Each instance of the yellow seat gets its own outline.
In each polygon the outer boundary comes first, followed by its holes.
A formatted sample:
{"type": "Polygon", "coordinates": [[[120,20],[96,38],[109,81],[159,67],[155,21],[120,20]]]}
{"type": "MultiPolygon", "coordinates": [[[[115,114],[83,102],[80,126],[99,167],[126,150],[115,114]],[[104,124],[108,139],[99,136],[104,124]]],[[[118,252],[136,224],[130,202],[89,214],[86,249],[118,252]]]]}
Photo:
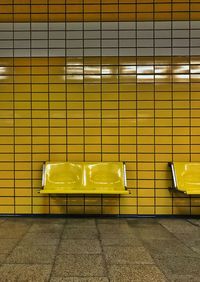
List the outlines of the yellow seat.
{"type": "Polygon", "coordinates": [[[94,163],[90,162],[45,162],[43,169],[43,175],[42,184],[43,188],[39,193],[46,194],[126,194],[130,193],[126,190],[126,177],[125,164],[121,162],[98,162],[94,163]]]}
{"type": "Polygon", "coordinates": [[[190,162],[175,162],[169,164],[172,170],[173,181],[173,185],[175,189],[189,195],[199,195],[200,193],[200,163],[190,162]]]}

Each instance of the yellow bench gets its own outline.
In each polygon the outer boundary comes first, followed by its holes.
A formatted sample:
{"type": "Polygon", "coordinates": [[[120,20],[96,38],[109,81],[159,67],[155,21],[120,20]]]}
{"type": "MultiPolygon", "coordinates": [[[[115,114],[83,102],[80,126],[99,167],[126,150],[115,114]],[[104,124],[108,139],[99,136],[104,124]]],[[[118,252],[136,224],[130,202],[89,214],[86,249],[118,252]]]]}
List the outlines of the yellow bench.
{"type": "Polygon", "coordinates": [[[189,195],[199,195],[200,193],[200,163],[190,162],[175,162],[171,163],[168,164],[171,168],[172,172],[173,184],[173,188],[174,188],[179,191],[189,195]]]}
{"type": "Polygon", "coordinates": [[[43,166],[43,170],[42,183],[43,189],[39,191],[42,194],[129,194],[126,188],[126,170],[125,163],[119,162],[94,162],[96,163],[88,162],[46,162],[43,166]]]}

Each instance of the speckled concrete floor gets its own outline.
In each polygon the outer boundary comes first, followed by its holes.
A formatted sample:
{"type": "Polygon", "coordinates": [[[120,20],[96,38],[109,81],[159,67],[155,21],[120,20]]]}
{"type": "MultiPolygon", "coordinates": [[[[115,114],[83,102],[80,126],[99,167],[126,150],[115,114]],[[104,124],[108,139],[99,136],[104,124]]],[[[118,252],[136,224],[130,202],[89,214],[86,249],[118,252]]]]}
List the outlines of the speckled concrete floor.
{"type": "Polygon", "coordinates": [[[73,282],[128,282],[132,281],[139,282],[174,281],[179,282],[200,281],[200,219],[155,219],[151,218],[123,219],[66,218],[12,218],[0,218],[0,281],[6,282],[19,281],[29,281],[40,282],[44,281],[57,282],[62,281],[73,282]]]}

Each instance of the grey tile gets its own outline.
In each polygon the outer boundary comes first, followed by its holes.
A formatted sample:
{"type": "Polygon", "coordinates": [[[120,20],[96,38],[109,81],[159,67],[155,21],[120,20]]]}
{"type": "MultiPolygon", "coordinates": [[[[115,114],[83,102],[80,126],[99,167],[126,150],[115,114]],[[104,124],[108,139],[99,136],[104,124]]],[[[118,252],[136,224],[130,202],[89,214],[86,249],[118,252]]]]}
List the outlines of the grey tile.
{"type": "Polygon", "coordinates": [[[103,249],[107,263],[110,264],[153,264],[153,261],[150,255],[147,250],[143,247],[137,247],[125,246],[121,247],[117,246],[104,246],[103,249]]]}
{"type": "Polygon", "coordinates": [[[142,241],[135,237],[134,239],[134,237],[130,238],[123,238],[117,237],[119,238],[102,238],[101,241],[102,245],[107,246],[130,246],[139,247],[143,246],[143,245],[142,241]]]}
{"type": "Polygon", "coordinates": [[[52,273],[52,277],[75,277],[79,276],[83,277],[100,276],[100,277],[105,276],[106,272],[103,259],[101,255],[88,255],[86,254],[82,255],[78,254],[80,255],[58,255],[56,259],[55,265],[52,273]]]}
{"type": "Polygon", "coordinates": [[[166,256],[163,258],[155,258],[154,260],[156,264],[161,270],[170,280],[175,276],[185,275],[194,276],[194,277],[199,276],[200,278],[200,258],[187,257],[181,256],[177,257],[174,253],[174,256],[166,256]]]}
{"type": "Polygon", "coordinates": [[[111,282],[128,282],[132,281],[137,282],[153,282],[157,281],[158,282],[162,282],[167,281],[167,280],[161,271],[154,265],[136,265],[132,266],[126,265],[120,265],[120,267],[117,265],[111,265],[109,269],[109,277],[111,282]]]}
{"type": "Polygon", "coordinates": [[[97,254],[101,253],[101,248],[99,240],[86,240],[80,239],[78,240],[71,239],[67,240],[62,240],[59,247],[58,252],[60,254],[97,254]]]}
{"type": "Polygon", "coordinates": [[[22,281],[32,281],[43,282],[48,281],[51,271],[52,266],[50,265],[39,265],[35,264],[31,265],[23,264],[3,264],[0,268],[0,281],[7,281],[11,282],[22,281]]]}
{"type": "Polygon", "coordinates": [[[0,265],[2,262],[3,264],[5,260],[7,256],[8,255],[4,253],[0,253],[0,265]]]}
{"type": "Polygon", "coordinates": [[[70,219],[66,219],[66,224],[69,228],[70,226],[75,227],[88,227],[86,226],[90,227],[93,226],[91,227],[95,227],[95,219],[90,219],[84,218],[86,219],[72,218],[68,218],[70,219]]]}
{"type": "Polygon", "coordinates": [[[200,226],[200,219],[188,219],[189,222],[195,225],[200,226]]]}
{"type": "Polygon", "coordinates": [[[66,226],[63,233],[62,238],[65,239],[94,239],[98,238],[98,234],[96,228],[79,227],[75,228],[70,227],[66,226]]]}
{"type": "Polygon", "coordinates": [[[96,219],[97,224],[117,224],[115,225],[126,224],[127,222],[127,220],[122,218],[113,218],[115,219],[111,218],[100,218],[96,219]]]}
{"type": "Polygon", "coordinates": [[[63,278],[59,277],[55,277],[50,279],[50,282],[63,282],[61,281],[70,282],[109,282],[108,278],[106,277],[84,277],[86,278],[80,277],[72,277],[66,278],[68,277],[63,278]]]}
{"type": "Polygon", "coordinates": [[[113,224],[98,224],[98,229],[101,234],[108,233],[132,233],[132,230],[126,222],[125,223],[113,224]]]}
{"type": "Polygon", "coordinates": [[[20,228],[12,227],[14,228],[10,227],[2,228],[0,224],[0,238],[3,239],[3,238],[8,239],[13,239],[18,238],[18,239],[22,237],[26,232],[29,229],[25,228],[20,228]]]}
{"type": "Polygon", "coordinates": [[[127,219],[127,223],[131,226],[134,227],[144,225],[148,227],[148,226],[152,225],[155,226],[153,225],[157,225],[159,224],[157,219],[155,218],[134,218],[132,219],[127,219]]]}
{"type": "Polygon", "coordinates": [[[0,239],[0,253],[3,254],[7,254],[14,248],[18,241],[18,239],[0,239]]]}
{"type": "Polygon", "coordinates": [[[173,274],[175,275],[170,275],[169,280],[169,281],[178,282],[199,282],[200,278],[199,280],[199,276],[189,275],[179,275],[173,274]]]}
{"type": "Polygon", "coordinates": [[[172,234],[167,230],[163,227],[159,225],[152,226],[152,225],[148,227],[146,226],[141,227],[141,226],[136,227],[133,229],[135,236],[136,234],[139,238],[147,240],[150,239],[173,239],[174,237],[174,235],[172,234]]]}
{"type": "Polygon", "coordinates": [[[198,254],[194,252],[189,248],[179,241],[175,239],[171,240],[159,240],[153,239],[155,240],[148,240],[144,242],[144,246],[149,250],[150,254],[154,257],[164,257],[168,255],[171,256],[178,256],[183,257],[181,256],[190,257],[198,257],[198,254]]]}
{"type": "Polygon", "coordinates": [[[56,246],[17,246],[6,259],[6,263],[14,263],[35,264],[47,264],[52,263],[55,255],[56,246]]]}
{"type": "Polygon", "coordinates": [[[56,224],[65,224],[66,220],[65,218],[47,218],[37,217],[39,218],[35,217],[37,218],[33,218],[33,223],[37,223],[42,224],[40,223],[47,224],[45,223],[49,224],[53,224],[51,223],[56,224]]]}
{"type": "Polygon", "coordinates": [[[199,230],[198,226],[195,226],[189,222],[183,219],[160,219],[159,222],[167,229],[171,232],[174,233],[192,233],[196,231],[198,232],[199,230]]]}
{"type": "Polygon", "coordinates": [[[27,233],[23,238],[20,243],[20,245],[57,245],[59,242],[60,238],[60,234],[58,233],[27,233]]]}
{"type": "Polygon", "coordinates": [[[101,233],[100,236],[101,239],[109,239],[124,240],[128,239],[132,240],[130,239],[134,240],[136,237],[137,236],[133,233],[101,233]]]}
{"type": "Polygon", "coordinates": [[[49,223],[45,224],[39,223],[34,223],[28,231],[28,232],[39,233],[37,232],[42,233],[61,233],[62,229],[63,229],[63,225],[59,224],[49,223]]]}

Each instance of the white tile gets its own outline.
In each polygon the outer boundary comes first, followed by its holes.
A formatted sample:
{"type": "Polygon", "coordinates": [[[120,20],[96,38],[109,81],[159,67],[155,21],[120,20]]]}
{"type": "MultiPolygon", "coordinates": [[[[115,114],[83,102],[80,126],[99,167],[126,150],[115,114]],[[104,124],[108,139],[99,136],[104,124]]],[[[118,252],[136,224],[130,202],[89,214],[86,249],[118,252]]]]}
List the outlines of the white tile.
{"type": "Polygon", "coordinates": [[[48,41],[46,40],[32,40],[31,43],[31,48],[37,48],[35,49],[40,48],[48,48],[48,41]]]}
{"type": "Polygon", "coordinates": [[[101,23],[99,22],[84,22],[84,30],[100,30],[101,26],[101,23]]]}
{"type": "Polygon", "coordinates": [[[32,49],[31,52],[31,56],[36,57],[47,57],[48,55],[48,49],[32,49]]]}
{"type": "Polygon", "coordinates": [[[13,29],[13,24],[11,23],[0,23],[0,31],[4,31],[2,30],[8,31],[12,31],[13,29]]]}
{"type": "Polygon", "coordinates": [[[171,48],[155,48],[155,56],[171,56],[172,50],[171,48]]]}
{"type": "Polygon", "coordinates": [[[173,30],[172,32],[173,38],[189,38],[189,30],[173,30]]]}
{"type": "Polygon", "coordinates": [[[136,56],[136,48],[120,48],[119,51],[119,55],[122,56],[136,56]]]}
{"type": "Polygon", "coordinates": [[[189,21],[173,21],[172,24],[172,28],[175,29],[188,29],[189,27],[189,21]]]}
{"type": "Polygon", "coordinates": [[[119,46],[122,47],[135,47],[136,45],[136,40],[134,39],[122,39],[124,40],[120,39],[119,42],[119,46]]]}
{"type": "Polygon", "coordinates": [[[90,47],[97,48],[95,47],[100,47],[101,45],[101,41],[99,40],[84,40],[84,46],[85,48],[90,47]]]}
{"type": "MultiPolygon", "coordinates": [[[[121,31],[120,29],[119,34],[119,38],[135,38],[136,37],[136,33],[135,30],[127,31],[129,30],[123,30],[121,31]]],[[[118,35],[117,36],[118,38],[118,35]]]]}
{"type": "Polygon", "coordinates": [[[104,48],[109,47],[107,48],[111,47],[110,48],[114,47],[112,48],[118,47],[118,40],[114,39],[108,39],[106,40],[102,40],[102,46],[103,48],[106,47],[104,48]]]}
{"type": "Polygon", "coordinates": [[[84,56],[100,56],[101,54],[101,49],[99,48],[94,48],[90,49],[85,49],[84,52],[84,56]]]}
{"type": "Polygon", "coordinates": [[[32,31],[31,34],[31,38],[34,39],[48,39],[48,31],[32,31]]]}
{"type": "Polygon", "coordinates": [[[197,30],[191,30],[191,37],[195,38],[193,37],[197,38],[200,38],[200,30],[196,29],[197,30]]]}
{"type": "Polygon", "coordinates": [[[102,49],[102,56],[118,56],[119,52],[120,51],[116,48],[112,48],[108,49],[109,48],[106,48],[102,49]]]}
{"type": "Polygon", "coordinates": [[[142,29],[140,30],[149,29],[153,29],[153,23],[154,22],[150,21],[141,22],[140,21],[136,23],[136,26],[138,30],[142,29]]]}
{"type": "Polygon", "coordinates": [[[0,41],[0,49],[3,49],[6,48],[4,49],[9,48],[7,49],[13,48],[13,41],[3,40],[5,41],[0,41]]]}
{"type": "Polygon", "coordinates": [[[57,48],[61,49],[66,47],[66,45],[65,40],[49,40],[49,48],[57,48]]]}
{"type": "Polygon", "coordinates": [[[171,21],[156,21],[154,25],[155,25],[155,29],[171,29],[171,24],[172,26],[171,21]]]}
{"type": "Polygon", "coordinates": [[[154,54],[154,49],[152,48],[137,48],[137,55],[140,56],[153,56],[154,54]]]}
{"type": "Polygon", "coordinates": [[[151,30],[138,30],[137,35],[138,38],[153,38],[153,31],[151,30]]]}
{"type": "Polygon", "coordinates": [[[102,30],[118,30],[118,22],[102,22],[102,30]]]}
{"type": "Polygon", "coordinates": [[[194,48],[195,47],[191,48],[190,53],[191,55],[195,55],[195,56],[200,54],[200,47],[194,48]]]}
{"type": "Polygon", "coordinates": [[[172,55],[177,56],[183,56],[181,55],[185,56],[184,55],[188,56],[190,52],[189,53],[189,48],[173,48],[172,51],[172,55]]]}
{"type": "Polygon", "coordinates": [[[67,48],[83,48],[83,40],[67,40],[66,42],[67,48]]]}
{"type": "Polygon", "coordinates": [[[66,36],[67,39],[78,39],[83,38],[83,32],[81,31],[67,31],[66,36]]]}
{"type": "Polygon", "coordinates": [[[49,25],[49,30],[65,30],[65,22],[50,22],[49,25]]]}
{"type": "Polygon", "coordinates": [[[14,30],[20,30],[18,31],[25,30],[30,30],[30,25],[31,27],[30,23],[14,23],[14,30]]]}
{"type": "Polygon", "coordinates": [[[191,39],[190,43],[191,45],[191,47],[200,47],[200,38],[198,39],[191,39]]]}
{"type": "Polygon", "coordinates": [[[15,40],[14,43],[14,48],[20,48],[18,49],[23,48],[30,48],[30,40],[15,40]]]}
{"type": "Polygon", "coordinates": [[[65,39],[66,33],[65,31],[50,31],[49,34],[49,38],[52,39],[65,39]]]}
{"type": "Polygon", "coordinates": [[[49,49],[49,55],[50,57],[65,56],[66,52],[65,49],[49,49]]]}
{"type": "Polygon", "coordinates": [[[114,38],[112,39],[117,38],[118,38],[118,31],[109,31],[103,30],[102,33],[102,38],[106,38],[104,39],[109,38],[107,39],[114,38]]]}
{"type": "Polygon", "coordinates": [[[39,23],[40,22],[35,23],[37,22],[32,22],[31,25],[31,30],[40,30],[38,31],[48,30],[48,23],[41,22],[39,23]]]}
{"type": "Polygon", "coordinates": [[[17,57],[30,57],[30,49],[14,49],[14,56],[17,57]]]}
{"type": "Polygon", "coordinates": [[[136,43],[137,45],[137,47],[153,47],[153,39],[138,39],[136,43]]]}
{"type": "Polygon", "coordinates": [[[13,53],[13,49],[3,49],[1,50],[0,51],[0,57],[13,57],[14,51],[13,53]]]}
{"type": "Polygon", "coordinates": [[[11,39],[12,41],[13,37],[13,32],[10,32],[0,31],[0,40],[3,39],[11,39]]]}
{"type": "Polygon", "coordinates": [[[171,47],[171,41],[172,43],[171,39],[155,39],[155,47],[171,47]]]}
{"type": "Polygon", "coordinates": [[[87,39],[92,38],[90,39],[95,39],[95,38],[99,39],[100,37],[100,31],[84,31],[84,38],[87,39]]]}
{"type": "Polygon", "coordinates": [[[173,39],[173,43],[172,41],[174,47],[187,47],[185,48],[189,47],[189,39],[173,39]]]}
{"type": "Polygon", "coordinates": [[[14,32],[14,38],[17,39],[30,39],[30,31],[18,31],[14,32]]]}
{"type": "Polygon", "coordinates": [[[83,49],[67,49],[67,56],[83,56],[83,49]]]}
{"type": "Polygon", "coordinates": [[[171,38],[171,30],[155,30],[155,34],[154,32],[155,35],[155,38],[171,38]]]}
{"type": "Polygon", "coordinates": [[[73,30],[82,30],[83,28],[83,23],[79,22],[81,23],[76,23],[78,22],[74,23],[66,23],[66,28],[68,31],[73,30]]]}
{"type": "Polygon", "coordinates": [[[191,23],[190,24],[192,29],[200,29],[200,21],[191,21],[191,23]]]}
{"type": "Polygon", "coordinates": [[[131,30],[135,29],[136,25],[136,23],[134,22],[119,22],[119,28],[122,29],[127,30],[131,30]]]}

